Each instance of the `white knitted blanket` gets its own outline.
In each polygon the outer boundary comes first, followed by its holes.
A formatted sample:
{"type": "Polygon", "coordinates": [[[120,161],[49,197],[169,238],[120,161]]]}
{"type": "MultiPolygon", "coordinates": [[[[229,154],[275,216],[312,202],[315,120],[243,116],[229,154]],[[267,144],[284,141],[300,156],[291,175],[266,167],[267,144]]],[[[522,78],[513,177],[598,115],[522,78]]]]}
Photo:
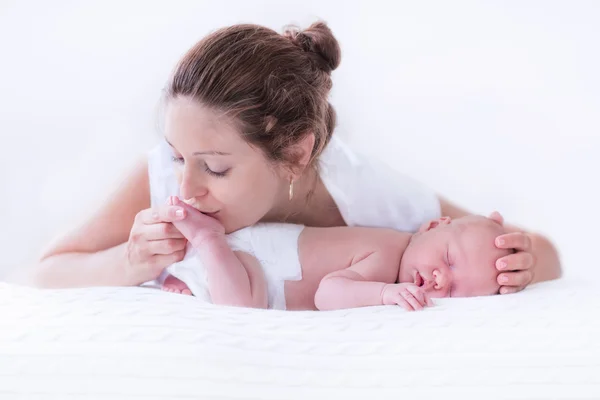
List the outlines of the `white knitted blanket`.
{"type": "Polygon", "coordinates": [[[431,399],[435,398],[510,399],[600,399],[600,297],[596,288],[589,282],[562,280],[530,287],[520,294],[480,298],[435,300],[436,306],[421,312],[408,313],[397,307],[377,307],[331,312],[300,312],[242,309],[218,307],[187,296],[170,294],[149,288],[101,288],[66,290],[38,290],[0,283],[0,399],[292,399],[431,399]]]}

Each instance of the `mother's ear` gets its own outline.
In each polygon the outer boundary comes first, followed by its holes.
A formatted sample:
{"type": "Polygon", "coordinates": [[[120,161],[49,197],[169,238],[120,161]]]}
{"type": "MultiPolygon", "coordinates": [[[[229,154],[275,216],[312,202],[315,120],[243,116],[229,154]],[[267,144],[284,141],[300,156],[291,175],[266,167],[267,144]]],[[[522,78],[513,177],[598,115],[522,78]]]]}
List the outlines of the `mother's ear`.
{"type": "Polygon", "coordinates": [[[303,173],[307,166],[313,161],[312,158],[315,141],[315,135],[311,132],[304,135],[304,137],[294,144],[289,147],[286,151],[286,164],[288,164],[290,172],[298,179],[303,173]]]}

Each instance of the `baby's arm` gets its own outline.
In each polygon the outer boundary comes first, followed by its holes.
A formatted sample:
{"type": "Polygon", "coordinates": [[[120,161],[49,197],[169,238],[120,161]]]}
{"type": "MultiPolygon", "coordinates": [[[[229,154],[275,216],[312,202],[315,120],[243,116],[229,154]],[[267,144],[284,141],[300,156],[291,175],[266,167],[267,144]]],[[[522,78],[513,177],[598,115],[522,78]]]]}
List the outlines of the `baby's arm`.
{"type": "Polygon", "coordinates": [[[400,259],[392,252],[385,249],[376,249],[346,269],[330,273],[323,278],[315,294],[315,306],[320,310],[329,310],[379,305],[383,305],[383,293],[386,286],[395,278],[395,274],[387,272],[396,269],[395,264],[399,265],[400,259]]]}
{"type": "Polygon", "coordinates": [[[357,230],[357,241],[352,246],[350,241],[348,250],[360,252],[354,256],[350,267],[330,273],[322,279],[315,295],[315,306],[320,310],[330,310],[370,306],[398,304],[409,310],[421,309],[426,305],[432,305],[431,301],[421,289],[412,283],[396,283],[401,259],[409,239],[409,235],[400,233],[384,232],[384,236],[366,235],[357,230]]]}

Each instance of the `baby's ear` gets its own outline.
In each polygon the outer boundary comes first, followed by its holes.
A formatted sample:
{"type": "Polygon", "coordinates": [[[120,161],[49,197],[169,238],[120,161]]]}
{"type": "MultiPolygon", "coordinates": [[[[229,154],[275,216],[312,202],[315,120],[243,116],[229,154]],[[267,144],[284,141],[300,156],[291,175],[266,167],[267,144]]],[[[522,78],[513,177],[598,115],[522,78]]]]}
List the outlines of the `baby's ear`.
{"type": "Polygon", "coordinates": [[[452,218],[448,217],[442,217],[438,219],[431,220],[425,223],[419,228],[418,232],[421,233],[428,231],[437,227],[441,225],[446,225],[450,223],[452,218]]]}
{"type": "Polygon", "coordinates": [[[502,226],[504,222],[504,220],[502,216],[499,212],[495,211],[493,212],[492,212],[488,218],[492,220],[502,226]]]}

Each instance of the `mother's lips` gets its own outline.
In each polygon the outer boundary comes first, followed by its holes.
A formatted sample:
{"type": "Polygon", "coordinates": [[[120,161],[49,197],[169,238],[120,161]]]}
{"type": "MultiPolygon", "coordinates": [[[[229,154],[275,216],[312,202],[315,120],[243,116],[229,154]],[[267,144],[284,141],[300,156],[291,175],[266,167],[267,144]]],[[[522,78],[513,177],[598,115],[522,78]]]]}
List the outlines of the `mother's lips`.
{"type": "Polygon", "coordinates": [[[195,200],[196,199],[190,198],[192,199],[187,199],[183,200],[184,202],[202,213],[207,215],[212,216],[216,215],[220,210],[214,211],[204,211],[195,200]]]}

